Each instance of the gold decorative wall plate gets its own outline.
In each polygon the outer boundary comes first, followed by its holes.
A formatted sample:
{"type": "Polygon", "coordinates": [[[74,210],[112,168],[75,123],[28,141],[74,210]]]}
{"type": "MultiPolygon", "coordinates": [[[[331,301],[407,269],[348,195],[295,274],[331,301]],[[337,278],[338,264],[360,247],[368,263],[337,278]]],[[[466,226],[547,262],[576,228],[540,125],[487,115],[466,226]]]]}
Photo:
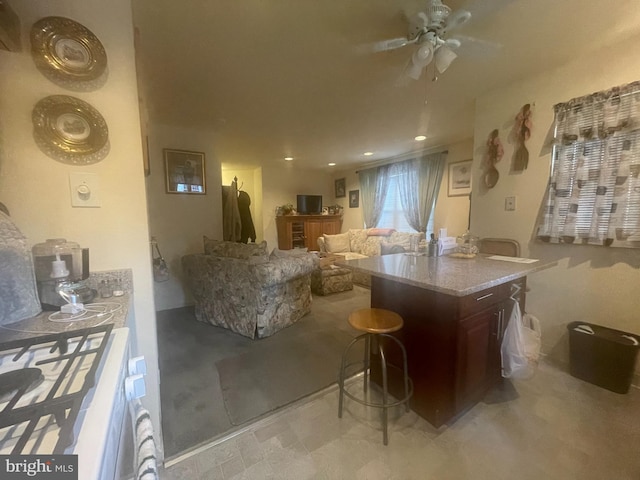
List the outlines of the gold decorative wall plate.
{"type": "Polygon", "coordinates": [[[104,47],[95,35],[84,26],[68,18],[52,16],[40,19],[32,26],[31,34],[32,55],[37,66],[46,75],[64,81],[94,81],[105,72],[107,64],[107,57],[104,47]]]}
{"type": "Polygon", "coordinates": [[[63,95],[53,95],[40,100],[36,105],[32,113],[32,119],[34,127],[34,137],[38,145],[44,153],[53,158],[64,163],[85,165],[95,163],[103,159],[108,152],[108,127],[103,117],[96,109],[86,102],[74,97],[63,95]]]}

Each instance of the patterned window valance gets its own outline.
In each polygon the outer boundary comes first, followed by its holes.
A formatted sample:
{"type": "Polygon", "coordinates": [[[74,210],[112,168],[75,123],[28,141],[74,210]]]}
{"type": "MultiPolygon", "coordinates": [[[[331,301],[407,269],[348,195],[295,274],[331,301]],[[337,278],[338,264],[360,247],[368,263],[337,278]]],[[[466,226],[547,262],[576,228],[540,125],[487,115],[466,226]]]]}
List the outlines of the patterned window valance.
{"type": "Polygon", "coordinates": [[[554,147],[552,157],[552,168],[543,215],[537,229],[537,238],[545,242],[631,247],[640,247],[640,81],[577,98],[555,105],[554,147]]]}

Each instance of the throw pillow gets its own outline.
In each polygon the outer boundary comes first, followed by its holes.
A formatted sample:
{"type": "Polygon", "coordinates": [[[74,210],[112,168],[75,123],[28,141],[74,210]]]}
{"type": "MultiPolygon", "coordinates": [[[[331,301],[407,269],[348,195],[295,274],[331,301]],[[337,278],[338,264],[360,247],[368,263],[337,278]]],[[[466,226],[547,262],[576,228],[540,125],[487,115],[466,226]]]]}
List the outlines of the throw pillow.
{"type": "Polygon", "coordinates": [[[395,232],[396,230],[392,228],[372,228],[367,230],[367,235],[370,236],[388,236],[395,232]]]}
{"type": "Polygon", "coordinates": [[[348,233],[350,240],[350,251],[357,253],[364,254],[363,249],[364,245],[368,238],[367,233],[365,229],[349,229],[348,233]]]}
{"type": "Polygon", "coordinates": [[[277,248],[274,248],[269,258],[284,258],[297,257],[306,256],[308,253],[307,248],[296,248],[289,250],[281,250],[277,248]]]}
{"type": "Polygon", "coordinates": [[[325,234],[323,235],[326,247],[326,251],[332,253],[340,253],[351,252],[350,247],[349,236],[347,232],[342,234],[330,235],[325,234]]]}
{"type": "Polygon", "coordinates": [[[401,245],[383,242],[380,246],[381,246],[381,255],[395,254],[399,253],[403,253],[406,251],[405,250],[401,245]]]}

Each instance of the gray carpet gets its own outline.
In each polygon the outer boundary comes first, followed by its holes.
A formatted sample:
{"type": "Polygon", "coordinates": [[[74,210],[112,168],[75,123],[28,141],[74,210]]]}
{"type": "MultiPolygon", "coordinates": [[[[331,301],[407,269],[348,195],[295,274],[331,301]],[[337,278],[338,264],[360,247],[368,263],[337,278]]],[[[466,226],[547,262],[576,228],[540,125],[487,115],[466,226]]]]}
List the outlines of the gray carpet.
{"type": "Polygon", "coordinates": [[[336,381],[340,358],[345,345],[357,334],[347,323],[348,314],[354,309],[370,306],[370,290],[356,287],[353,291],[336,294],[326,297],[314,296],[311,313],[295,324],[265,339],[252,340],[224,329],[195,321],[192,307],[188,307],[157,312],[162,420],[165,454],[167,460],[232,432],[248,422],[268,414],[274,410],[320,390],[336,381]]]}
{"type": "Polygon", "coordinates": [[[227,413],[232,424],[237,426],[321,389],[336,382],[342,352],[352,337],[345,333],[340,332],[340,339],[326,332],[318,331],[303,334],[293,339],[288,339],[268,351],[256,350],[216,362],[221,387],[227,413]]]}

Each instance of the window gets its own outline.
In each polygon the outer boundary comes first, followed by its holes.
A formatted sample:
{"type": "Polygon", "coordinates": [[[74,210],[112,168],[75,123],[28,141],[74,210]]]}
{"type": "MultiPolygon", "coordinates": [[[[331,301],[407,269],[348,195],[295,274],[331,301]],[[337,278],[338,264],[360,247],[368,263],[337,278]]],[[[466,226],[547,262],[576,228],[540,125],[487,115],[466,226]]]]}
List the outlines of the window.
{"type": "MultiPolygon", "coordinates": [[[[415,232],[406,219],[402,206],[399,191],[398,182],[400,175],[397,173],[392,173],[389,179],[389,183],[386,197],[383,205],[381,217],[378,223],[378,227],[383,228],[393,228],[398,231],[405,232],[415,232]]],[[[433,232],[433,213],[435,206],[435,200],[431,212],[432,213],[428,221],[427,230],[428,233],[433,232]]]]}
{"type": "Polygon", "coordinates": [[[555,106],[555,129],[551,176],[542,218],[538,227],[537,238],[545,242],[631,247],[640,247],[640,81],[572,100],[555,106]]]}

